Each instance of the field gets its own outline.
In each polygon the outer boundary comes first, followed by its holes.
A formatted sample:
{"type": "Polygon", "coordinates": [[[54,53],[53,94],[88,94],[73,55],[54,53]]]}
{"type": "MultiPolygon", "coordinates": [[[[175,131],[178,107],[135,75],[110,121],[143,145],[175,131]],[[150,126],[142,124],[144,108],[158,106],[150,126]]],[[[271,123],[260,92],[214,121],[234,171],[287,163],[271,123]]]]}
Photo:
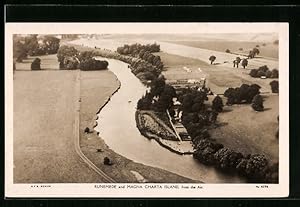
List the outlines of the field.
{"type": "Polygon", "coordinates": [[[216,51],[225,52],[228,48],[231,52],[236,53],[243,53],[248,54],[248,52],[258,45],[259,45],[258,49],[260,50],[260,54],[258,55],[265,57],[278,59],[278,45],[276,45],[272,43],[266,43],[265,47],[263,42],[256,42],[234,41],[223,41],[219,40],[211,41],[203,41],[199,40],[189,41],[182,41],[178,40],[180,41],[165,41],[171,43],[188,46],[216,51]],[[244,50],[239,50],[241,48],[244,50]]]}
{"type": "MultiPolygon", "coordinates": [[[[253,78],[248,75],[249,70],[239,69],[234,69],[217,65],[211,65],[203,61],[192,58],[171,54],[164,52],[160,52],[159,54],[166,67],[163,73],[167,79],[196,78],[200,78],[204,75],[207,79],[207,85],[214,93],[221,94],[229,87],[237,87],[244,83],[249,84],[256,83],[263,87],[260,91],[264,92],[264,102],[265,112],[255,112],[249,104],[245,105],[224,106],[224,112],[219,114],[218,119],[219,127],[210,130],[211,137],[221,143],[226,147],[231,148],[246,154],[251,153],[260,153],[264,154],[273,161],[278,161],[278,149],[279,151],[278,140],[274,137],[278,127],[277,117],[279,113],[279,99],[278,95],[271,94],[269,83],[273,79],[257,79],[253,78]],[[182,67],[189,67],[192,72],[188,73],[182,67]],[[200,67],[202,73],[200,73],[198,69],[200,67]]],[[[226,98],[222,101],[226,104],[226,98]]],[[[209,97],[211,102],[213,97],[209,97]]]]}
{"type": "Polygon", "coordinates": [[[246,154],[252,154],[259,153],[264,154],[272,161],[278,161],[279,151],[278,140],[275,136],[278,126],[277,117],[279,114],[279,99],[278,95],[267,94],[263,96],[265,110],[262,112],[255,112],[249,104],[233,105],[224,107],[224,112],[218,114],[218,123],[219,127],[209,130],[211,137],[218,142],[223,144],[224,146],[246,154]]]}
{"type": "Polygon", "coordinates": [[[31,64],[35,58],[40,58],[41,60],[41,69],[44,70],[58,70],[59,68],[59,61],[58,63],[56,54],[51,55],[35,56],[30,56],[22,61],[21,63],[17,63],[16,65],[16,69],[19,70],[24,70],[29,71],[31,70],[30,65],[31,67],[31,64]]]}
{"type": "Polygon", "coordinates": [[[30,71],[30,65],[33,58],[29,58],[16,65],[17,70],[14,75],[14,143],[14,183],[100,183],[107,182],[104,178],[89,167],[85,160],[81,158],[79,150],[103,172],[115,180],[121,182],[137,182],[136,172],[143,176],[147,181],[156,182],[194,182],[194,181],[164,170],[139,164],[127,159],[111,150],[95,132],[87,134],[83,133],[86,126],[93,130],[97,112],[107,99],[118,87],[116,76],[107,70],[100,71],[58,70],[58,63],[55,55],[41,56],[42,62],[42,69],[48,70],[30,71]],[[111,166],[103,165],[103,159],[106,155],[115,163],[111,166]],[[79,127],[75,122],[79,118],[79,127]],[[101,152],[96,151],[101,148],[101,152]],[[78,112],[78,103],[80,107],[78,112]]]}
{"type": "Polygon", "coordinates": [[[163,73],[166,79],[200,79],[205,77],[207,86],[216,94],[223,94],[226,89],[230,87],[237,87],[244,83],[247,84],[255,83],[261,86],[261,92],[272,92],[269,84],[273,79],[265,79],[253,78],[248,75],[250,69],[236,69],[215,65],[211,65],[206,62],[196,59],[167,53],[163,52],[155,53],[161,56],[162,61],[165,66],[163,73]],[[184,67],[190,68],[192,72],[187,72],[184,67]]]}
{"type": "Polygon", "coordinates": [[[73,182],[77,183],[84,182],[102,182],[101,178],[84,163],[75,152],[74,141],[74,135],[75,104],[77,100],[77,95],[75,89],[77,71],[16,71],[14,75],[14,146],[14,182],[17,183],[56,183],[62,183],[73,182]]]}

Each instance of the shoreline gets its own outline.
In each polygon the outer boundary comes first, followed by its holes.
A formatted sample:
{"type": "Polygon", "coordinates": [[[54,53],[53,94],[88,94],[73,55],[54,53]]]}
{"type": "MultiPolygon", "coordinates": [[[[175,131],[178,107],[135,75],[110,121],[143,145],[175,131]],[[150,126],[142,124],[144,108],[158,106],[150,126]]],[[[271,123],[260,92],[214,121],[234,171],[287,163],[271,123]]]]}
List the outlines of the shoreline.
{"type": "MultiPolygon", "coordinates": [[[[113,151],[109,147],[101,137],[96,134],[98,134],[94,129],[91,133],[85,134],[84,130],[86,126],[93,127],[95,124],[98,116],[97,115],[110,100],[111,97],[118,91],[121,86],[121,84],[115,74],[108,70],[103,71],[96,71],[99,73],[105,73],[115,80],[115,81],[112,85],[110,80],[110,86],[114,85],[112,89],[108,92],[109,94],[105,98],[98,96],[98,91],[101,86],[101,81],[104,77],[100,77],[95,84],[99,84],[99,86],[94,84],[92,90],[85,88],[81,83],[81,91],[80,95],[81,99],[80,112],[80,148],[86,157],[92,161],[97,167],[107,174],[117,182],[132,183],[137,183],[139,182],[136,177],[131,171],[137,172],[143,176],[147,182],[156,183],[203,183],[202,181],[196,180],[182,176],[160,168],[148,166],[140,163],[137,163],[113,151]],[[107,166],[103,164],[104,157],[109,157],[114,165],[107,166]],[[89,93],[86,96],[85,93],[89,93]]],[[[83,78],[80,80],[87,84],[91,84],[83,78]]],[[[80,74],[88,74],[88,72],[80,74]]]]}
{"type": "Polygon", "coordinates": [[[140,121],[140,116],[142,116],[140,110],[136,110],[135,117],[136,121],[136,125],[139,130],[140,133],[146,138],[151,139],[149,140],[154,139],[158,144],[172,152],[181,155],[192,155],[195,153],[193,152],[188,152],[190,151],[185,152],[179,151],[181,150],[177,150],[170,146],[166,144],[161,141],[162,138],[159,137],[154,134],[152,134],[149,132],[145,131],[144,127],[143,127],[141,122],[140,121]]]}

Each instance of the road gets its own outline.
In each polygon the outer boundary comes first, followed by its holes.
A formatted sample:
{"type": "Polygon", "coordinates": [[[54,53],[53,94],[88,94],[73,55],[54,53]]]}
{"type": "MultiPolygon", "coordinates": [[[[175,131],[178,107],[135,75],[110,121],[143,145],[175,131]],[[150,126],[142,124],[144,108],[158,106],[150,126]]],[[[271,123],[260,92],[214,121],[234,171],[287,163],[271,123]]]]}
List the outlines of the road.
{"type": "Polygon", "coordinates": [[[79,71],[16,71],[14,82],[14,183],[74,183],[113,182],[113,180],[106,175],[88,160],[82,153],[79,147],[79,104],[79,71]]]}

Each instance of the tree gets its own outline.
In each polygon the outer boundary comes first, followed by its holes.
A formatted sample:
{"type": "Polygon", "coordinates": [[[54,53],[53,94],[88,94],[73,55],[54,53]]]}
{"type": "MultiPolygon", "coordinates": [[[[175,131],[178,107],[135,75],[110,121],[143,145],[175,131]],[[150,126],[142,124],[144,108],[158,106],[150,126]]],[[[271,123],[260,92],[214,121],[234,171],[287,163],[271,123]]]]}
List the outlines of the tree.
{"type": "Polygon", "coordinates": [[[217,151],[214,155],[214,157],[216,161],[217,166],[222,169],[230,170],[231,169],[235,169],[236,167],[239,163],[243,157],[243,156],[241,153],[235,152],[227,148],[221,148],[221,149],[217,151]]]}
{"type": "Polygon", "coordinates": [[[248,58],[252,59],[253,57],[254,59],[255,53],[251,50],[250,50],[248,56],[248,58]]]}
{"type": "Polygon", "coordinates": [[[111,161],[108,157],[104,157],[103,164],[106,165],[112,165],[111,161]]]}
{"type": "Polygon", "coordinates": [[[275,80],[274,80],[270,82],[270,86],[271,86],[272,93],[279,93],[279,82],[275,80]]]}
{"type": "Polygon", "coordinates": [[[77,69],[78,67],[79,62],[78,61],[75,57],[71,57],[67,56],[68,57],[65,57],[63,62],[62,64],[62,68],[60,69],[66,69],[70,70],[77,69]]]}
{"type": "Polygon", "coordinates": [[[53,36],[49,35],[48,35],[44,37],[43,42],[46,46],[46,50],[47,54],[56,54],[60,46],[60,39],[57,38],[53,36]]]}
{"type": "Polygon", "coordinates": [[[93,51],[82,51],[84,52],[80,52],[77,57],[78,57],[78,59],[80,62],[85,60],[93,58],[95,56],[93,51]]]}
{"type": "Polygon", "coordinates": [[[279,76],[279,71],[277,69],[273,69],[272,72],[271,78],[278,78],[279,76]]]}
{"type": "Polygon", "coordinates": [[[236,62],[235,62],[238,69],[239,64],[241,60],[240,57],[236,57],[236,62]]]}
{"type": "Polygon", "coordinates": [[[213,63],[216,59],[216,57],[212,55],[212,56],[209,57],[209,59],[211,63],[212,65],[213,63]]]}
{"type": "Polygon", "coordinates": [[[28,55],[32,56],[36,55],[36,50],[37,50],[39,46],[37,38],[38,35],[37,34],[33,34],[33,35],[26,36],[25,39],[25,47],[28,55]]]}
{"type": "Polygon", "coordinates": [[[271,78],[272,76],[272,71],[268,70],[265,74],[267,78],[271,78]]]}
{"type": "Polygon", "coordinates": [[[224,106],[222,98],[218,95],[213,99],[212,104],[212,109],[218,112],[222,112],[223,110],[223,106],[224,106]]]}
{"type": "Polygon", "coordinates": [[[31,64],[31,70],[40,70],[41,69],[40,64],[41,66],[41,59],[39,58],[35,58],[33,62],[31,64]]]}
{"type": "Polygon", "coordinates": [[[16,62],[23,62],[21,61],[27,57],[27,53],[25,45],[18,40],[14,40],[13,43],[13,56],[16,60],[16,62]]]}
{"type": "Polygon", "coordinates": [[[232,52],[228,49],[226,49],[225,51],[226,53],[230,53],[232,52]]]}
{"type": "Polygon", "coordinates": [[[68,57],[75,57],[73,58],[77,57],[78,53],[78,52],[73,46],[69,47],[69,46],[64,45],[62,46],[61,46],[57,52],[57,56],[58,60],[60,63],[60,68],[64,68],[65,67],[64,63],[65,65],[65,58],[68,57]]]}
{"type": "Polygon", "coordinates": [[[262,96],[258,94],[258,95],[255,96],[252,101],[252,108],[256,111],[263,111],[264,107],[263,104],[263,100],[262,96]]]}
{"type": "Polygon", "coordinates": [[[245,69],[245,68],[248,64],[248,60],[244,58],[242,61],[242,63],[241,63],[244,69],[245,69]]]}
{"type": "Polygon", "coordinates": [[[248,74],[252,77],[258,77],[257,74],[257,70],[255,69],[251,69],[250,73],[248,74]]]}
{"type": "Polygon", "coordinates": [[[108,63],[107,61],[96,60],[95,58],[88,58],[81,60],[78,66],[81,70],[98,70],[107,69],[108,63]]]}
{"type": "Polygon", "coordinates": [[[258,48],[254,47],[256,48],[252,48],[254,49],[252,50],[254,54],[254,58],[257,54],[258,56],[260,52],[258,48]]]}

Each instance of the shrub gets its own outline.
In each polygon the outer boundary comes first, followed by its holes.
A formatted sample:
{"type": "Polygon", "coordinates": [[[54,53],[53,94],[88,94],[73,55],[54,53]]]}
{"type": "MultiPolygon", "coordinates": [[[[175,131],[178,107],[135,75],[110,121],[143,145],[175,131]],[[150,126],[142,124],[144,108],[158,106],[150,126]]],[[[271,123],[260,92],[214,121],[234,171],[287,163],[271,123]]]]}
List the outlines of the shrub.
{"type": "Polygon", "coordinates": [[[82,51],[84,52],[80,52],[77,56],[77,57],[80,62],[85,60],[93,58],[95,55],[93,51],[82,51]]]}
{"type": "Polygon", "coordinates": [[[108,63],[107,61],[103,61],[97,60],[93,58],[86,58],[88,59],[83,59],[79,64],[79,68],[82,70],[98,70],[107,69],[108,63]]]}
{"type": "Polygon", "coordinates": [[[277,69],[273,69],[272,72],[271,78],[278,78],[279,76],[279,71],[277,69]]]}
{"type": "MultiPolygon", "coordinates": [[[[74,58],[78,55],[78,51],[73,47],[69,47],[69,46],[64,45],[60,47],[57,52],[57,56],[58,60],[60,63],[60,68],[68,68],[65,66],[65,62],[68,63],[70,61],[70,57],[74,58]],[[69,60],[65,61],[65,58],[66,58],[69,57],[69,60]]],[[[72,65],[75,65],[75,60],[74,62],[73,60],[74,64],[72,65]]],[[[79,62],[77,61],[76,61],[77,63],[79,62]]],[[[70,68],[70,65],[69,66],[70,68]]]]}
{"type": "Polygon", "coordinates": [[[40,70],[41,69],[40,64],[41,66],[41,59],[39,58],[35,58],[33,62],[31,64],[31,70],[40,70]]]}
{"type": "Polygon", "coordinates": [[[27,53],[32,56],[36,55],[36,51],[39,47],[39,43],[38,42],[36,33],[25,37],[25,42],[24,44],[26,48],[27,53]]]}
{"type": "Polygon", "coordinates": [[[271,86],[272,93],[279,93],[279,82],[275,80],[274,80],[270,82],[270,86],[271,86]]]}
{"type": "Polygon", "coordinates": [[[247,84],[243,84],[239,87],[235,88],[229,88],[224,92],[224,96],[228,98],[227,101],[227,105],[235,104],[239,104],[243,102],[244,101],[246,101],[246,103],[251,103],[253,98],[258,94],[260,93],[259,88],[260,90],[260,86],[256,84],[249,85],[247,84]]]}
{"type": "Polygon", "coordinates": [[[221,149],[217,151],[214,155],[215,160],[218,167],[224,169],[235,169],[236,167],[239,163],[243,157],[243,156],[241,153],[235,152],[227,148],[221,148],[221,149]]]}
{"type": "Polygon", "coordinates": [[[248,64],[248,60],[244,58],[242,61],[242,63],[241,63],[244,69],[248,64]]]}
{"type": "Polygon", "coordinates": [[[216,59],[216,57],[212,55],[212,56],[209,57],[209,59],[211,63],[212,65],[213,63],[216,59]]]}
{"type": "Polygon", "coordinates": [[[269,169],[268,161],[265,157],[264,155],[256,154],[255,155],[251,155],[247,158],[242,159],[236,167],[240,173],[247,176],[247,178],[253,182],[261,182],[265,181],[266,175],[269,169]]]}
{"type": "Polygon", "coordinates": [[[255,69],[251,69],[250,73],[248,74],[252,77],[256,77],[254,78],[258,77],[257,74],[257,70],[255,69]]]}
{"type": "Polygon", "coordinates": [[[232,52],[228,49],[226,49],[225,51],[226,53],[230,53],[232,52]]]}
{"type": "Polygon", "coordinates": [[[23,62],[21,61],[27,57],[27,53],[25,45],[18,40],[14,40],[13,43],[13,56],[16,60],[18,62],[23,62]]]}
{"type": "Polygon", "coordinates": [[[75,57],[65,57],[63,62],[61,67],[61,65],[60,64],[61,69],[66,69],[70,70],[77,69],[78,67],[79,62],[78,61],[75,57]]]}
{"type": "Polygon", "coordinates": [[[45,36],[43,40],[43,44],[45,45],[46,50],[45,50],[47,54],[56,54],[60,46],[60,39],[57,38],[51,35],[46,35],[48,36],[45,36]]]}
{"type": "Polygon", "coordinates": [[[265,74],[265,75],[267,78],[271,78],[272,77],[272,73],[269,69],[265,74]]]}
{"type": "Polygon", "coordinates": [[[263,111],[264,108],[263,103],[263,99],[261,95],[256,95],[253,99],[252,104],[252,108],[256,111],[263,111]]]}
{"type": "Polygon", "coordinates": [[[223,111],[223,107],[224,105],[221,97],[217,95],[213,100],[212,103],[212,109],[218,112],[222,112],[223,111]]]}
{"type": "Polygon", "coordinates": [[[266,76],[266,72],[262,71],[263,70],[258,70],[257,74],[257,78],[258,77],[266,76]]]}

